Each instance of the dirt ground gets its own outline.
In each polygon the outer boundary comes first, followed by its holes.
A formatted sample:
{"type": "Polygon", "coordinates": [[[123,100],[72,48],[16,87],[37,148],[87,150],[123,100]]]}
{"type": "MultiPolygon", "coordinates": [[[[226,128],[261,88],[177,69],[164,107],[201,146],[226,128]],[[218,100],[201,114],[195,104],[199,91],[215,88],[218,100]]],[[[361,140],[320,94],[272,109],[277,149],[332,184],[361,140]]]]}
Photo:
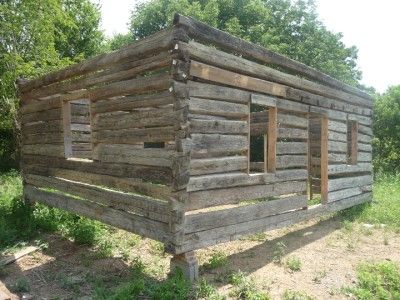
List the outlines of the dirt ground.
{"type": "MultiPolygon", "coordinates": [[[[221,294],[229,295],[232,286],[225,279],[227,274],[239,270],[247,273],[254,278],[259,289],[268,291],[273,299],[281,299],[284,292],[289,289],[303,291],[317,299],[350,299],[340,289],[354,284],[356,280],[355,273],[356,267],[360,262],[389,260],[400,262],[400,235],[381,228],[370,228],[359,224],[344,226],[336,218],[332,219],[314,220],[263,234],[197,251],[200,265],[204,265],[217,250],[228,254],[228,263],[216,269],[201,268],[201,276],[216,287],[221,294]],[[298,257],[301,262],[301,271],[291,271],[285,265],[274,263],[276,244],[282,242],[285,246],[284,261],[291,257],[298,257]]],[[[91,248],[77,245],[56,235],[49,235],[45,237],[48,243],[48,248],[25,257],[3,269],[0,281],[10,288],[21,278],[25,277],[31,287],[28,295],[38,299],[89,299],[98,279],[112,287],[129,277],[129,260],[120,257],[108,258],[97,258],[91,248]]],[[[149,240],[145,240],[132,249],[132,257],[138,257],[153,268],[155,276],[160,279],[165,278],[168,268],[170,256],[156,253],[149,240]]]]}

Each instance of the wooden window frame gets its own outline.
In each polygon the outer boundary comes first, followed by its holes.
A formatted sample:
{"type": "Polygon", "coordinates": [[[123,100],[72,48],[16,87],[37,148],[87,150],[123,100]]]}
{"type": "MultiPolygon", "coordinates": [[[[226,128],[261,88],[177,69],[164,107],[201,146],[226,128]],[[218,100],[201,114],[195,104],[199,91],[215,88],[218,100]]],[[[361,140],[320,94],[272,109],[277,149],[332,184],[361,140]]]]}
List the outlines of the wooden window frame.
{"type": "MultiPolygon", "coordinates": [[[[62,110],[62,116],[63,136],[64,154],[64,158],[73,160],[76,159],[82,159],[73,155],[72,144],[72,128],[71,130],[72,125],[71,121],[72,117],[71,104],[73,102],[77,99],[71,100],[63,101],[61,106],[62,110]]],[[[92,136],[93,126],[93,116],[91,110],[92,102],[90,98],[85,98],[77,100],[87,100],[89,104],[89,108],[90,128],[91,128],[90,133],[91,134],[90,143],[92,147],[92,158],[85,160],[93,161],[93,148],[94,148],[92,136]]]]}
{"type": "Polygon", "coordinates": [[[357,165],[358,159],[358,120],[348,119],[347,122],[347,163],[350,165],[357,165]]]}
{"type": "Polygon", "coordinates": [[[248,149],[247,153],[248,159],[248,164],[247,173],[250,174],[250,154],[251,150],[250,148],[251,126],[250,120],[251,118],[251,111],[250,109],[252,104],[268,108],[268,123],[267,132],[264,136],[264,173],[276,173],[276,164],[277,130],[277,115],[276,98],[266,96],[257,94],[252,94],[248,103],[248,149]]]}

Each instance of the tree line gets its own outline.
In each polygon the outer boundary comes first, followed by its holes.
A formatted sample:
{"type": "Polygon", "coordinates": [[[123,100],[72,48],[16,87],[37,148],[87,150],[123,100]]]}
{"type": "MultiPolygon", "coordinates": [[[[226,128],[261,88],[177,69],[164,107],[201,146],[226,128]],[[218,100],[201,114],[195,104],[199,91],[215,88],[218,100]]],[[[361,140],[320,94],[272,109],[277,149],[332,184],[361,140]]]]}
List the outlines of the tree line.
{"type": "MultiPolygon", "coordinates": [[[[318,18],[314,0],[253,0],[249,1],[237,0],[150,0],[139,3],[131,13],[128,33],[115,35],[107,40],[100,28],[101,17],[100,5],[88,0],[0,0],[0,170],[18,166],[18,141],[19,131],[17,111],[18,107],[18,98],[15,82],[18,77],[31,78],[61,68],[98,54],[118,49],[122,46],[151,34],[170,25],[175,12],[194,17],[213,26],[309,65],[351,85],[366,89],[360,84],[361,72],[357,66],[357,50],[356,46],[348,47],[343,43],[341,34],[330,32],[318,18]]],[[[400,169],[400,119],[400,87],[392,87],[383,95],[376,95],[374,122],[374,157],[375,167],[380,170],[400,169]]],[[[368,91],[375,94],[371,87],[368,91]]]]}

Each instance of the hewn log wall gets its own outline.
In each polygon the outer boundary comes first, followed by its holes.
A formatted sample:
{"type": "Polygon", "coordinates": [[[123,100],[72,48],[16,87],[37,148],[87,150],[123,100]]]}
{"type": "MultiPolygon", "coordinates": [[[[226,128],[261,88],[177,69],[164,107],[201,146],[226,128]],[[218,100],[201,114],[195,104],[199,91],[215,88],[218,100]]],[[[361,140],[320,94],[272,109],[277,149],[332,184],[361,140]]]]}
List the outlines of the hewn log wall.
{"type": "Polygon", "coordinates": [[[176,213],[175,192],[178,180],[175,169],[180,156],[176,143],[182,133],[181,123],[185,122],[186,111],[176,106],[173,78],[171,68],[176,55],[171,51],[176,39],[182,39],[182,32],[176,28],[171,28],[110,54],[102,55],[34,80],[19,83],[21,94],[21,118],[23,138],[22,155],[22,168],[24,176],[24,193],[26,198],[77,213],[166,243],[168,251],[173,251],[176,224],[182,224],[183,214],[176,213]]]}
{"type": "Polygon", "coordinates": [[[365,93],[341,83],[315,70],[186,17],[176,16],[175,25],[186,29],[191,38],[189,42],[178,42],[175,48],[190,56],[190,65],[188,81],[189,93],[189,112],[191,149],[189,195],[186,205],[187,210],[184,242],[178,251],[184,251],[238,238],[243,235],[282,226],[308,218],[320,213],[342,209],[370,199],[372,178],[371,155],[371,131],[372,98],[365,93]],[[247,138],[249,133],[265,133],[269,125],[268,114],[261,113],[250,114],[250,104],[270,106],[274,102],[277,109],[276,172],[266,172],[262,162],[259,166],[259,172],[248,172],[249,161],[248,156],[249,146],[247,138]],[[358,147],[357,164],[348,164],[348,137],[347,130],[349,119],[358,122],[358,147]],[[313,209],[307,207],[307,186],[308,174],[313,174],[314,191],[321,195],[323,204],[313,209]],[[290,72],[286,73],[270,66],[277,66],[290,72]],[[297,73],[300,77],[290,74],[297,73]]]}

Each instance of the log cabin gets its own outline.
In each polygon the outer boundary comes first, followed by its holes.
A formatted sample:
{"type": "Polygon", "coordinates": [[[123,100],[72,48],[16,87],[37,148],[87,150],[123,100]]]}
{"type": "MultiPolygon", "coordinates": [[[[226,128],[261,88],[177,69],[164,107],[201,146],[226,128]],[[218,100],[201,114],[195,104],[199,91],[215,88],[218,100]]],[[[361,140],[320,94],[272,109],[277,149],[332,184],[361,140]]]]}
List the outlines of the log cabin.
{"type": "Polygon", "coordinates": [[[175,14],[174,25],[114,52],[100,55],[32,80],[19,80],[21,122],[22,126],[22,168],[25,199],[31,203],[39,202],[97,220],[164,243],[166,251],[172,254],[171,267],[179,266],[192,281],[199,275],[194,250],[239,238],[246,235],[281,227],[372,200],[371,130],[373,101],[370,95],[303,64],[185,16],[175,14]]]}

